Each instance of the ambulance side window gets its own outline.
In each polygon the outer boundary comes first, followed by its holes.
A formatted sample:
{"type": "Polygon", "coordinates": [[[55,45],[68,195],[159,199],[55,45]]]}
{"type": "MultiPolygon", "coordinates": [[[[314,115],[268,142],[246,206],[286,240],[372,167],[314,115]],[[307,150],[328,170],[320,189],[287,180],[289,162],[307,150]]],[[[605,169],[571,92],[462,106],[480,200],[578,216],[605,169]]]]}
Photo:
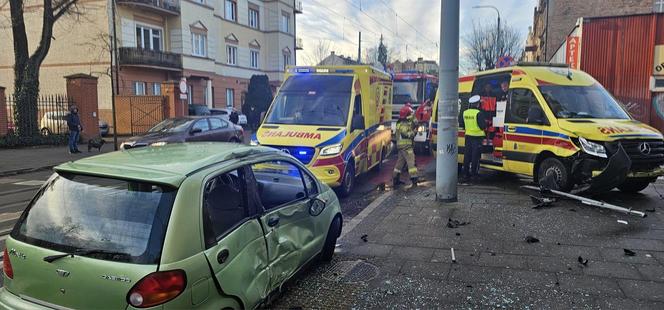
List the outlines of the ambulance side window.
{"type": "Polygon", "coordinates": [[[459,102],[460,100],[459,109],[459,113],[458,118],[459,124],[459,128],[464,128],[463,113],[467,110],[469,106],[469,102],[468,101],[472,94],[468,93],[459,93],[459,102]]]}
{"type": "Polygon", "coordinates": [[[537,110],[541,111],[541,108],[534,94],[531,90],[527,89],[516,88],[510,90],[510,99],[508,102],[508,109],[506,117],[506,122],[509,123],[526,124],[530,110],[530,112],[537,110]]]}
{"type": "Polygon", "coordinates": [[[361,95],[356,95],[354,100],[354,104],[353,115],[362,115],[362,102],[361,95]]]}

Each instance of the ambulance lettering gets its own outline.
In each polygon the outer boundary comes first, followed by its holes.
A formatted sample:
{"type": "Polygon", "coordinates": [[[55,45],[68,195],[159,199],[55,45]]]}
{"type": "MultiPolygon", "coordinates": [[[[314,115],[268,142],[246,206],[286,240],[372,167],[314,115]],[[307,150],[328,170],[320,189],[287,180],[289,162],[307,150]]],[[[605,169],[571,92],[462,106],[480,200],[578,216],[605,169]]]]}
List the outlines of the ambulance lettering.
{"type": "Polygon", "coordinates": [[[312,139],[321,140],[322,138],[320,133],[297,132],[295,131],[267,131],[261,135],[263,136],[261,137],[286,137],[306,139],[312,139]]]}
{"type": "Polygon", "coordinates": [[[603,134],[607,135],[614,134],[618,134],[628,132],[635,132],[634,128],[626,127],[598,127],[599,131],[603,134]]]}

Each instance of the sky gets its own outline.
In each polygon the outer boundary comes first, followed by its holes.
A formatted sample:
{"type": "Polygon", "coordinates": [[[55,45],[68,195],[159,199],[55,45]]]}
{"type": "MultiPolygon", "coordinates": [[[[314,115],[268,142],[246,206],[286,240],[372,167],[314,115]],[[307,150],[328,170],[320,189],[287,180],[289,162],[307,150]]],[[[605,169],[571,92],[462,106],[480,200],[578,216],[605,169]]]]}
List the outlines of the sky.
{"type": "MultiPolygon", "coordinates": [[[[358,44],[358,32],[362,30],[362,49],[377,46],[382,33],[385,43],[392,51],[393,57],[401,60],[422,58],[438,60],[438,46],[440,31],[440,8],[441,0],[302,0],[304,13],[297,16],[297,36],[303,40],[304,50],[297,52],[297,63],[303,65],[311,65],[311,52],[320,40],[329,42],[330,50],[336,53],[357,58],[358,44]]],[[[528,31],[528,27],[532,26],[533,10],[538,0],[460,0],[460,36],[462,37],[472,29],[472,24],[488,22],[495,24],[497,15],[494,9],[472,9],[476,5],[493,5],[499,9],[501,16],[501,24],[515,27],[521,34],[524,44],[528,31]]],[[[461,40],[460,53],[463,53],[463,40],[461,40]]]]}

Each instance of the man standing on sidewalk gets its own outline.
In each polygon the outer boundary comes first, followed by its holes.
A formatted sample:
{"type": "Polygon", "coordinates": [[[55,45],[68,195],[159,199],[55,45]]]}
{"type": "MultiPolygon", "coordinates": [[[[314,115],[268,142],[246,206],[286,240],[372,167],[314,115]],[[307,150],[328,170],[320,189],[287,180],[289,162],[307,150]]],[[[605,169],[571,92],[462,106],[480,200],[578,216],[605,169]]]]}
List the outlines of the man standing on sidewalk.
{"type": "Polygon", "coordinates": [[[78,153],[82,152],[78,150],[77,143],[81,132],[83,128],[82,128],[80,120],[78,113],[78,108],[73,105],[70,108],[70,112],[67,116],[67,124],[69,131],[69,139],[68,143],[69,147],[69,153],[71,154],[78,153]]]}
{"type": "Polygon", "coordinates": [[[476,95],[469,99],[469,107],[463,114],[463,119],[465,131],[464,161],[463,166],[463,177],[462,182],[466,182],[471,178],[477,178],[479,174],[479,162],[481,154],[481,149],[482,143],[486,135],[483,129],[486,125],[479,108],[481,97],[476,95]]]}
{"type": "Polygon", "coordinates": [[[400,117],[396,127],[396,140],[398,152],[398,158],[393,173],[393,185],[396,189],[397,185],[403,184],[400,179],[400,175],[405,165],[408,169],[408,172],[411,178],[412,186],[417,186],[418,178],[417,174],[418,172],[415,163],[415,156],[413,148],[413,140],[416,134],[415,129],[418,124],[414,120],[412,107],[404,106],[400,111],[400,117]]]}

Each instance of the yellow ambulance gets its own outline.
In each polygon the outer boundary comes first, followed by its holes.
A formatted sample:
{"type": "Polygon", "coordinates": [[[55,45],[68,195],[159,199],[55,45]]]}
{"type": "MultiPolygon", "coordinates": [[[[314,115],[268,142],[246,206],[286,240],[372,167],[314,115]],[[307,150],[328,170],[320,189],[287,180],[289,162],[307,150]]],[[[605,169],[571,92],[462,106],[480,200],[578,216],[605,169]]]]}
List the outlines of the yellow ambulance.
{"type": "Polygon", "coordinates": [[[390,75],[370,66],[318,66],[314,67],[288,67],[285,79],[256,133],[252,138],[251,144],[273,147],[290,154],[307,166],[319,179],[332,187],[338,187],[342,196],[348,195],[352,190],[357,176],[373,168],[379,169],[384,158],[388,156],[392,148],[390,127],[392,103],[392,81],[390,75]]]}
{"type": "MultiPolygon", "coordinates": [[[[664,174],[664,138],[659,131],[632,118],[628,113],[594,78],[582,71],[570,69],[564,65],[521,63],[517,66],[481,72],[459,78],[459,115],[468,108],[468,98],[478,94],[481,98],[481,110],[487,123],[486,136],[483,144],[481,164],[484,168],[532,176],[536,181],[556,189],[569,190],[578,185],[594,192],[606,191],[616,188],[626,192],[639,192],[664,174]]],[[[436,99],[432,119],[431,149],[436,150],[438,98],[436,99]]],[[[459,164],[463,162],[464,144],[463,123],[460,119],[458,137],[459,164]]]]}

